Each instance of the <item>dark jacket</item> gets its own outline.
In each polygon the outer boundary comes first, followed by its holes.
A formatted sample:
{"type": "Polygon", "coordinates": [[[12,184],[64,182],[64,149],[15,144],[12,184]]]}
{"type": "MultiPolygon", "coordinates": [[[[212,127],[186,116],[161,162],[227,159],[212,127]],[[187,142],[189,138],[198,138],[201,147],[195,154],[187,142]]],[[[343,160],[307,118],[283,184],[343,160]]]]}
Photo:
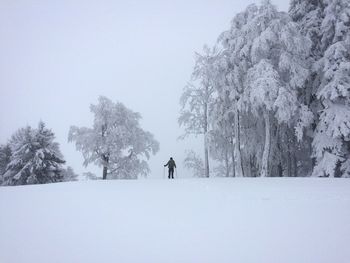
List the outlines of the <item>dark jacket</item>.
{"type": "Polygon", "coordinates": [[[174,160],[172,159],[170,159],[166,165],[163,166],[168,166],[169,169],[174,169],[174,166],[176,169],[176,165],[174,160]]]}

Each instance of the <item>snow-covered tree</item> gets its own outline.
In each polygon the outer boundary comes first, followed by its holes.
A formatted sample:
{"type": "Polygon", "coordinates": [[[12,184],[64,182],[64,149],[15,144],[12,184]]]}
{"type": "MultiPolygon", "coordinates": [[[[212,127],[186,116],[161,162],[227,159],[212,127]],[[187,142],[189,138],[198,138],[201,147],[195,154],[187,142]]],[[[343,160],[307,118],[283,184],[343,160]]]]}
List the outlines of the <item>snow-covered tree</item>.
{"type": "Polygon", "coordinates": [[[62,170],[61,174],[62,176],[62,180],[63,182],[76,181],[78,180],[78,177],[79,175],[75,173],[72,167],[68,166],[67,168],[62,170]]]}
{"type": "Polygon", "coordinates": [[[185,168],[186,168],[192,171],[195,177],[204,177],[206,176],[203,162],[201,158],[192,150],[188,151],[186,157],[183,162],[185,168]]]}
{"type": "MultiPolygon", "coordinates": [[[[315,176],[350,176],[350,22],[350,2],[346,0],[292,0],[289,13],[279,12],[268,0],[264,0],[260,6],[254,4],[247,7],[245,11],[236,15],[232,21],[230,29],[220,35],[219,42],[223,49],[210,57],[210,63],[204,63],[198,79],[203,80],[198,88],[193,89],[195,94],[203,91],[202,87],[213,87],[212,99],[207,108],[203,107],[203,100],[195,100],[195,103],[188,103],[188,108],[181,117],[187,121],[187,131],[210,134],[205,141],[210,148],[212,158],[225,164],[227,177],[229,167],[233,167],[233,176],[254,176],[259,170],[260,176],[310,176],[312,169],[315,176]],[[229,155],[233,158],[230,166],[229,155]],[[203,130],[203,122],[207,130],[203,130]]],[[[191,96],[184,95],[185,100],[191,96]]]]}
{"type": "Polygon", "coordinates": [[[219,126],[215,129],[211,130],[209,136],[209,140],[210,154],[212,158],[213,159],[220,162],[220,169],[216,169],[216,171],[224,171],[223,175],[227,177],[229,177],[232,169],[231,155],[232,151],[232,138],[233,140],[232,134],[228,134],[226,127],[228,126],[220,126],[223,128],[221,129],[220,130],[219,126]]]}
{"type": "Polygon", "coordinates": [[[2,184],[3,180],[3,176],[6,170],[7,166],[10,162],[11,158],[11,149],[9,145],[10,144],[3,144],[5,145],[0,145],[0,185],[2,184]]]}
{"type": "Polygon", "coordinates": [[[348,126],[350,121],[349,116],[349,90],[350,86],[349,75],[349,56],[350,3],[346,0],[314,0],[310,1],[304,0],[292,0],[290,8],[290,13],[292,17],[301,27],[303,34],[311,39],[312,43],[312,51],[310,60],[313,64],[308,90],[310,94],[309,106],[314,112],[316,117],[313,127],[312,155],[316,160],[313,172],[313,176],[346,176],[349,172],[348,168],[349,158],[349,130],[348,126]]]}
{"type": "Polygon", "coordinates": [[[229,122],[233,128],[234,134],[234,144],[232,143],[234,147],[232,158],[234,158],[233,165],[233,175],[239,177],[244,176],[241,144],[242,130],[241,132],[242,103],[242,97],[245,87],[244,83],[247,73],[247,60],[242,59],[243,46],[242,45],[242,33],[243,27],[249,20],[252,13],[251,6],[244,12],[240,13],[235,16],[231,23],[231,28],[220,35],[219,40],[224,49],[222,52],[217,64],[217,72],[216,87],[218,94],[225,106],[225,114],[222,115],[223,121],[229,122]]]}
{"type": "Polygon", "coordinates": [[[265,124],[265,144],[262,159],[261,176],[267,176],[270,171],[269,167],[271,146],[271,130],[274,125],[279,125],[283,123],[291,124],[295,127],[295,119],[301,122],[298,112],[305,108],[298,100],[298,91],[302,90],[309,74],[305,57],[309,52],[310,42],[299,33],[298,27],[290,18],[286,13],[277,11],[275,7],[268,1],[265,1],[258,10],[258,14],[249,24],[247,35],[254,38],[252,40],[250,58],[252,65],[248,72],[248,81],[247,98],[253,111],[262,111],[265,124]],[[275,119],[279,124],[271,123],[275,119]],[[253,35],[248,31],[252,29],[253,35]]]}
{"type": "Polygon", "coordinates": [[[213,82],[215,71],[214,69],[216,60],[219,54],[216,48],[211,49],[204,45],[204,54],[196,53],[195,62],[195,66],[192,75],[192,82],[185,86],[183,93],[180,99],[181,109],[179,120],[178,119],[180,126],[185,126],[185,136],[191,134],[197,135],[202,134],[204,135],[204,159],[205,173],[206,177],[209,177],[209,154],[208,139],[207,137],[209,129],[209,110],[212,103],[215,89],[214,90],[213,82]]]}
{"type": "Polygon", "coordinates": [[[230,150],[232,159],[231,166],[233,169],[233,176],[238,176],[236,177],[244,176],[242,161],[241,146],[241,119],[242,111],[240,101],[240,99],[244,89],[243,83],[244,75],[242,71],[241,65],[236,64],[232,56],[233,52],[230,46],[224,44],[225,49],[222,52],[216,64],[216,73],[215,86],[218,97],[216,101],[214,115],[212,118],[213,125],[219,133],[223,131],[223,135],[228,141],[227,146],[230,150]]]}
{"type": "Polygon", "coordinates": [[[298,92],[303,88],[308,75],[307,65],[304,57],[308,54],[310,45],[309,41],[299,33],[299,28],[286,13],[277,11],[270,1],[263,1],[262,6],[251,5],[243,12],[237,15],[232,22],[230,30],[223,33],[220,39],[224,47],[228,50],[229,62],[231,66],[232,77],[235,88],[233,94],[236,98],[237,110],[251,111],[254,115],[263,117],[265,129],[264,148],[261,159],[260,176],[266,176],[270,174],[271,151],[272,141],[277,139],[272,137],[272,130],[282,123],[288,123],[293,128],[297,121],[301,122],[300,113],[305,107],[298,101],[298,92]]]}
{"type": "Polygon", "coordinates": [[[115,103],[105,97],[101,96],[98,100],[98,105],[90,105],[90,109],[94,116],[93,128],[71,126],[69,133],[68,140],[75,143],[77,150],[82,152],[84,159],[84,166],[93,163],[103,168],[103,179],[107,179],[107,175],[111,178],[137,178],[139,174],[146,175],[150,171],[147,162],[151,154],[155,154],[159,149],[159,144],[154,138],[152,134],[141,129],[139,122],[141,118],[140,114],[132,111],[119,102],[115,103]]]}
{"type": "Polygon", "coordinates": [[[9,142],[12,154],[11,155],[10,162],[7,166],[4,176],[4,185],[39,184],[57,182],[62,180],[62,164],[65,162],[59,148],[59,144],[54,141],[55,137],[53,132],[49,129],[46,128],[44,123],[40,122],[37,129],[33,129],[29,126],[20,129],[14,134],[9,142]]]}
{"type": "MultiPolygon", "coordinates": [[[[310,51],[311,57],[319,57],[322,53],[320,45],[320,28],[322,21],[323,12],[324,6],[323,0],[291,0],[290,3],[289,13],[291,17],[295,22],[299,24],[300,28],[300,32],[311,40],[312,45],[310,51]]],[[[306,59],[308,57],[306,53],[305,55],[306,59]]]]}
{"type": "Polygon", "coordinates": [[[210,121],[211,125],[211,129],[209,133],[209,137],[210,153],[212,158],[220,163],[219,166],[214,169],[216,172],[217,176],[235,176],[235,156],[234,152],[236,139],[235,141],[234,132],[233,117],[232,106],[228,97],[229,96],[221,96],[221,90],[217,88],[219,87],[220,83],[216,83],[216,87],[218,91],[219,97],[215,101],[212,111],[210,121]]]}
{"type": "Polygon", "coordinates": [[[316,92],[316,95],[320,102],[321,108],[313,142],[313,155],[316,159],[316,165],[313,172],[313,176],[346,176],[350,175],[350,165],[349,167],[350,150],[349,146],[350,142],[350,5],[349,1],[343,0],[324,0],[325,5],[322,23],[320,28],[321,34],[321,47],[324,52],[321,58],[316,62],[314,66],[320,77],[320,84],[316,92]]]}
{"type": "Polygon", "coordinates": [[[242,147],[241,151],[242,165],[245,177],[255,177],[259,176],[259,172],[261,167],[261,157],[263,152],[264,146],[264,123],[263,119],[258,116],[253,115],[250,111],[242,111],[240,120],[241,134],[240,139],[242,147]]]}
{"type": "Polygon", "coordinates": [[[87,172],[83,173],[83,178],[86,180],[97,180],[102,179],[101,177],[97,177],[94,173],[90,172],[87,172]]]}

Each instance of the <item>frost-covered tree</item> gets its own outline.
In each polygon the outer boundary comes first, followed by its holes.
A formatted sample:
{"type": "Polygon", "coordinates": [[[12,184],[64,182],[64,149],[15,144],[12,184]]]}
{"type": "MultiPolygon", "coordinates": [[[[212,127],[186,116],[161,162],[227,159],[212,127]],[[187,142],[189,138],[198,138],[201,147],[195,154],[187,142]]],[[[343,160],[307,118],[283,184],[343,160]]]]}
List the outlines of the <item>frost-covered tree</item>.
{"type": "Polygon", "coordinates": [[[78,177],[79,175],[75,173],[72,167],[68,166],[67,168],[62,170],[61,174],[62,176],[62,180],[63,182],[76,181],[78,180],[78,177]]]}
{"type": "Polygon", "coordinates": [[[211,125],[211,129],[209,133],[209,137],[210,153],[212,158],[220,163],[219,167],[214,168],[218,176],[225,176],[227,177],[236,175],[235,166],[235,154],[234,154],[236,143],[234,132],[233,114],[231,101],[230,101],[228,96],[222,96],[220,87],[220,82],[216,82],[216,86],[219,95],[216,99],[213,107],[211,116],[210,121],[211,125]]]}
{"type": "Polygon", "coordinates": [[[349,107],[349,91],[350,87],[349,74],[349,53],[350,3],[346,0],[318,0],[320,1],[292,0],[290,8],[290,13],[294,20],[301,26],[303,34],[309,37],[312,41],[312,51],[310,60],[313,64],[308,90],[311,95],[309,106],[314,112],[316,117],[313,131],[312,154],[316,161],[313,172],[313,176],[347,176],[349,173],[348,167],[349,159],[349,107]]]}
{"type": "Polygon", "coordinates": [[[307,69],[307,65],[304,58],[309,52],[309,41],[298,32],[299,30],[296,24],[292,22],[288,14],[278,11],[269,1],[265,1],[258,9],[257,13],[254,18],[248,24],[247,35],[251,42],[250,60],[253,66],[248,70],[247,90],[246,95],[252,111],[261,112],[263,116],[265,124],[265,138],[264,149],[262,157],[261,176],[268,176],[270,172],[269,166],[271,149],[271,130],[275,126],[285,123],[295,125],[294,120],[296,115],[300,124],[301,120],[297,111],[301,111],[300,115],[304,114],[305,107],[298,100],[298,91],[303,89],[304,85],[309,73],[307,69]],[[277,124],[271,123],[276,120],[277,124]]]}
{"type": "Polygon", "coordinates": [[[11,158],[11,149],[9,145],[10,144],[3,144],[5,145],[0,145],[0,185],[2,184],[3,180],[3,176],[6,170],[7,166],[10,162],[11,158]]]}
{"type": "Polygon", "coordinates": [[[320,84],[320,74],[313,65],[322,57],[321,36],[321,28],[324,10],[324,0],[291,0],[290,4],[289,13],[292,19],[299,25],[300,31],[303,35],[310,39],[312,44],[310,54],[309,56],[305,55],[305,59],[309,60],[310,66],[310,74],[307,80],[302,94],[300,94],[300,101],[303,101],[309,110],[313,112],[313,119],[309,121],[313,124],[305,128],[305,135],[301,149],[303,150],[298,153],[299,156],[304,155],[302,167],[304,167],[300,172],[307,175],[311,174],[315,164],[315,160],[311,157],[313,153],[313,148],[312,143],[315,131],[316,125],[318,122],[319,112],[321,108],[320,102],[317,97],[316,92],[320,84]]]}
{"type": "Polygon", "coordinates": [[[85,178],[85,180],[97,180],[101,179],[101,177],[97,177],[94,173],[90,172],[86,172],[84,173],[83,174],[83,178],[85,178]]]}
{"type": "Polygon", "coordinates": [[[233,138],[232,134],[227,131],[227,126],[221,125],[223,126],[218,126],[211,130],[209,136],[209,144],[211,157],[215,160],[220,162],[220,169],[215,169],[218,171],[223,171],[223,175],[229,178],[232,168],[232,164],[231,159],[233,138]]]}
{"type": "Polygon", "coordinates": [[[225,149],[225,151],[230,151],[232,159],[233,176],[238,176],[236,177],[244,176],[242,161],[241,146],[241,118],[242,112],[240,100],[244,89],[242,82],[244,75],[240,64],[239,66],[234,59],[233,52],[230,46],[224,44],[224,49],[216,63],[215,85],[216,91],[218,95],[218,99],[216,100],[214,113],[212,117],[212,126],[228,140],[226,147],[231,149],[225,149]]]}
{"type": "Polygon", "coordinates": [[[10,144],[3,144],[5,145],[0,145],[0,173],[1,175],[5,172],[6,168],[10,161],[11,155],[11,149],[9,145],[10,144]]]}
{"type": "Polygon", "coordinates": [[[343,0],[324,0],[324,11],[322,23],[320,28],[321,32],[321,48],[324,52],[322,56],[314,66],[320,77],[320,84],[316,92],[316,95],[320,102],[321,108],[313,142],[313,155],[316,159],[316,165],[313,172],[313,176],[346,176],[350,175],[350,113],[350,5],[349,1],[343,0]]]}
{"type": "Polygon", "coordinates": [[[232,21],[230,29],[224,32],[220,35],[219,40],[224,49],[217,64],[217,76],[216,87],[218,94],[225,106],[225,114],[221,115],[225,122],[229,122],[233,129],[234,135],[234,144],[232,144],[234,148],[232,156],[234,158],[233,165],[234,170],[233,175],[239,177],[244,176],[241,143],[242,134],[241,127],[241,119],[243,110],[242,103],[242,96],[244,92],[248,65],[244,55],[242,32],[244,25],[250,20],[253,13],[251,9],[252,6],[249,6],[246,11],[236,15],[232,21]]]}
{"type": "Polygon", "coordinates": [[[288,123],[293,130],[298,124],[302,128],[309,123],[302,123],[301,115],[305,115],[305,109],[298,99],[298,93],[303,87],[308,75],[308,70],[304,57],[308,54],[310,45],[306,38],[300,34],[297,24],[293,23],[287,13],[277,11],[270,1],[263,1],[262,6],[251,5],[243,12],[237,15],[232,22],[231,29],[223,34],[220,39],[224,46],[229,52],[232,76],[236,89],[241,92],[235,92],[236,102],[238,109],[251,112],[258,117],[262,117],[264,121],[264,148],[261,159],[260,176],[269,176],[271,169],[270,165],[272,141],[276,141],[275,130],[282,123],[288,123]]]}
{"type": "MultiPolygon", "coordinates": [[[[209,143],[212,158],[225,164],[226,170],[224,174],[229,175],[228,166],[233,168],[233,176],[254,176],[258,173],[262,176],[306,176],[312,173],[316,176],[350,176],[350,25],[350,2],[346,0],[292,0],[289,13],[279,12],[269,1],[265,0],[260,6],[251,5],[243,12],[236,15],[232,21],[230,29],[224,32],[218,39],[223,49],[215,55],[200,76],[213,88],[214,99],[210,104],[210,110],[207,116],[207,144],[209,143]],[[228,157],[232,157],[231,165],[228,157]]],[[[203,120],[203,114],[194,114],[199,112],[196,107],[191,107],[188,119],[194,127],[203,120]]]]}
{"type": "Polygon", "coordinates": [[[240,120],[241,134],[241,143],[242,147],[241,151],[242,161],[242,167],[244,171],[244,177],[258,177],[261,165],[261,158],[264,147],[264,132],[264,124],[263,119],[258,116],[253,115],[250,111],[242,111],[240,120]]]}
{"type": "Polygon", "coordinates": [[[206,46],[204,48],[204,54],[196,53],[195,62],[195,66],[192,75],[192,82],[185,86],[183,93],[180,99],[181,109],[179,120],[178,119],[180,126],[185,126],[185,134],[182,138],[190,134],[198,135],[203,134],[204,136],[204,159],[205,173],[206,177],[209,177],[209,150],[208,143],[209,119],[210,107],[212,103],[215,89],[213,83],[215,62],[219,53],[216,48],[211,49],[206,46]]]}
{"type": "Polygon", "coordinates": [[[65,162],[59,148],[59,144],[54,141],[55,137],[53,132],[49,129],[46,128],[44,123],[40,122],[37,129],[33,129],[29,126],[19,129],[12,137],[9,142],[12,154],[4,176],[4,185],[42,184],[62,181],[62,166],[65,162]]]}
{"type": "MultiPolygon", "coordinates": [[[[323,0],[291,0],[290,3],[289,13],[291,17],[295,22],[299,24],[300,28],[300,32],[311,40],[312,46],[310,51],[311,57],[316,57],[320,56],[322,52],[320,45],[320,26],[322,22],[323,13],[324,5],[323,0]]],[[[304,55],[307,57],[307,54],[304,55]]]]}
{"type": "Polygon", "coordinates": [[[197,177],[204,177],[206,176],[203,162],[201,158],[192,150],[188,151],[187,152],[186,157],[183,162],[185,168],[192,170],[194,176],[197,177]]]}
{"type": "Polygon", "coordinates": [[[115,103],[105,97],[101,96],[98,100],[98,105],[90,105],[90,109],[94,116],[93,128],[71,126],[69,133],[68,140],[75,143],[77,150],[83,153],[85,167],[92,162],[93,163],[103,168],[103,179],[107,179],[107,175],[111,178],[118,178],[135,179],[139,174],[146,175],[150,171],[147,162],[151,154],[155,154],[159,149],[159,144],[154,138],[152,134],[141,129],[139,122],[141,118],[140,114],[132,111],[119,102],[115,103]]]}

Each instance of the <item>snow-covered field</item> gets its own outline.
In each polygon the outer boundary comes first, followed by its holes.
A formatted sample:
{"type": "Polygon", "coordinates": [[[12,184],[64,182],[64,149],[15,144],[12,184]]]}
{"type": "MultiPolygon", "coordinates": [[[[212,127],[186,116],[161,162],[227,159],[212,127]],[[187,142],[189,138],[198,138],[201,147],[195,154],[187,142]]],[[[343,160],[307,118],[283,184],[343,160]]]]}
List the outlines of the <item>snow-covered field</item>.
{"type": "Polygon", "coordinates": [[[273,179],[221,179],[212,179],[147,180],[129,181],[95,181],[0,188],[0,263],[30,263],[145,262],[179,262],[292,263],[350,263],[350,179],[285,178],[273,179]]]}

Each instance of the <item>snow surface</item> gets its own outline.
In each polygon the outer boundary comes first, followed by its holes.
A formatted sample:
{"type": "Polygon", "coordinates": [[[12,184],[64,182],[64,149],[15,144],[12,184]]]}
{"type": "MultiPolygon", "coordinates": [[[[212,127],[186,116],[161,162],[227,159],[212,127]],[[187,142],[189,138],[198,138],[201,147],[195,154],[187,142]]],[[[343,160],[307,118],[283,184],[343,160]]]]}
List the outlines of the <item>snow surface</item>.
{"type": "Polygon", "coordinates": [[[166,180],[95,181],[0,188],[0,263],[81,262],[210,262],[303,263],[350,263],[350,179],[300,178],[238,178],[232,179],[216,178],[214,179],[182,179],[170,181],[166,180]]]}

